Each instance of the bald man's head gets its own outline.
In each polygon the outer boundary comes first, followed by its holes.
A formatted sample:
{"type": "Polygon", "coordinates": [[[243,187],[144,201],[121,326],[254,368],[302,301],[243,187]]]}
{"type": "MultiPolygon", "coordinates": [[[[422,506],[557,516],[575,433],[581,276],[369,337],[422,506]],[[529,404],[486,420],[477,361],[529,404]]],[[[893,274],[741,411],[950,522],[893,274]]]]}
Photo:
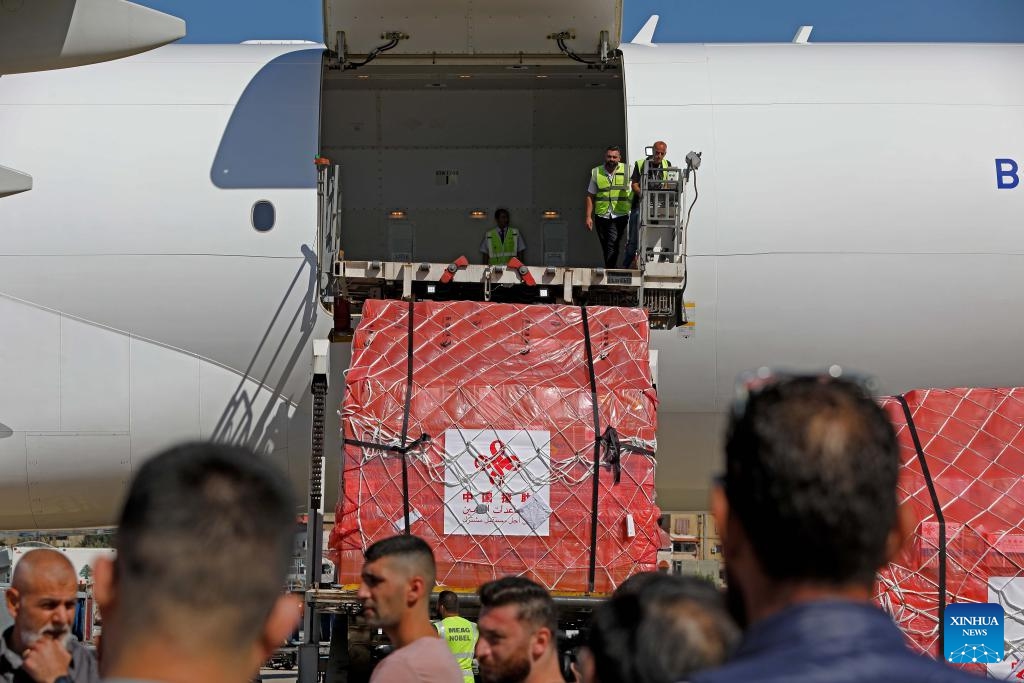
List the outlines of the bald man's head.
{"type": "Polygon", "coordinates": [[[667,143],[660,140],[653,143],[652,148],[652,159],[655,163],[660,164],[667,154],[667,143]]]}
{"type": "Polygon", "coordinates": [[[64,642],[69,638],[77,600],[77,578],[72,564],[62,553],[50,549],[37,549],[23,555],[16,566],[11,585],[6,594],[6,606],[15,622],[10,645],[17,652],[24,650],[41,638],[48,637],[64,642]]]}
{"type": "Polygon", "coordinates": [[[15,588],[21,591],[29,590],[34,583],[47,578],[68,581],[73,584],[77,585],[77,580],[73,565],[67,557],[58,551],[50,549],[35,549],[22,556],[15,569],[11,584],[15,588]]]}

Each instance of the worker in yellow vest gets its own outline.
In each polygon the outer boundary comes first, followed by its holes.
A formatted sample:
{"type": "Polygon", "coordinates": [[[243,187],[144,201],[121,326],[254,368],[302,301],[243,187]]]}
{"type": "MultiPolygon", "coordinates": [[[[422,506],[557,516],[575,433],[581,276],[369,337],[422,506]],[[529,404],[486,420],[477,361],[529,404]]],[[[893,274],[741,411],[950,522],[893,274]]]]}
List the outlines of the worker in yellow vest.
{"type": "Polygon", "coordinates": [[[592,169],[586,198],[585,217],[587,230],[596,231],[602,246],[605,268],[617,268],[621,242],[628,230],[628,224],[633,195],[625,165],[621,160],[621,151],[616,145],[606,148],[604,164],[592,169]]]}
{"type": "Polygon", "coordinates": [[[496,227],[486,232],[479,251],[484,254],[484,262],[491,265],[506,265],[511,258],[516,257],[523,262],[526,245],[518,229],[510,226],[510,215],[508,210],[504,208],[498,208],[494,214],[496,227]]]}
{"type": "Polygon", "coordinates": [[[635,268],[639,244],[640,203],[641,193],[641,177],[646,174],[649,180],[658,179],[658,169],[670,167],[671,163],[664,157],[667,153],[667,143],[659,140],[653,143],[651,147],[652,154],[645,159],[636,161],[634,165],[631,177],[631,186],[634,193],[628,228],[628,236],[622,266],[624,268],[635,268]]]}
{"type": "Polygon", "coordinates": [[[445,590],[438,595],[438,615],[442,618],[434,624],[440,635],[447,642],[463,673],[463,683],[474,683],[473,661],[475,648],[478,636],[477,626],[468,620],[459,616],[459,603],[457,594],[451,591],[445,590]]]}

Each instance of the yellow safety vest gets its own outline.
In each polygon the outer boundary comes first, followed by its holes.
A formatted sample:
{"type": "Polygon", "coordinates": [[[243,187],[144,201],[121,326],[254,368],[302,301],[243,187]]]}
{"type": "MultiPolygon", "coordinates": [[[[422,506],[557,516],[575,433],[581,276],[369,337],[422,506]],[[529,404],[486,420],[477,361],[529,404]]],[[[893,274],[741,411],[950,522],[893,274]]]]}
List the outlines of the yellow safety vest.
{"type": "Polygon", "coordinates": [[[472,665],[478,634],[477,626],[463,617],[453,616],[444,619],[439,622],[435,622],[435,626],[439,633],[446,641],[450,649],[455,656],[463,673],[464,683],[474,683],[472,665]]]}
{"type": "Polygon", "coordinates": [[[505,238],[503,242],[500,238],[498,228],[491,229],[487,233],[487,237],[489,264],[496,264],[505,265],[509,260],[517,255],[517,249],[519,235],[518,230],[512,227],[508,227],[505,232],[505,238]]]}
{"type": "MultiPolygon", "coordinates": [[[[635,162],[635,168],[637,173],[642,176],[644,170],[643,165],[647,163],[647,169],[658,168],[648,159],[644,160],[639,160],[635,162]]],[[[660,168],[666,168],[670,166],[670,162],[666,159],[662,159],[660,168]]]]}
{"type": "Polygon", "coordinates": [[[619,215],[625,215],[630,213],[633,194],[623,163],[619,163],[614,174],[614,181],[607,175],[603,166],[598,166],[592,169],[592,177],[597,187],[597,191],[594,201],[594,212],[596,216],[604,216],[610,212],[619,215]]]}

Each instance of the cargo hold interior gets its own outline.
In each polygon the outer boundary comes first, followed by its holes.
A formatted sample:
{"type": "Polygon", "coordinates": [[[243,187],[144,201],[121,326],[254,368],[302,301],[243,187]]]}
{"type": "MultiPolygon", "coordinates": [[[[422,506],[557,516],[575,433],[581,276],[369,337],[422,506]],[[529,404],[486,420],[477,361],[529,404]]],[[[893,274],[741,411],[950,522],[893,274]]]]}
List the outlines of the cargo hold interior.
{"type": "Polygon", "coordinates": [[[570,266],[601,266],[601,254],[597,236],[587,231],[584,222],[585,195],[591,168],[601,163],[607,145],[626,146],[623,81],[617,68],[603,70],[566,60],[539,64],[480,64],[443,66],[426,64],[375,64],[355,70],[325,70],[321,106],[321,153],[341,166],[341,244],[346,259],[447,263],[464,254],[473,263],[482,263],[480,247],[485,231],[493,227],[496,207],[509,208],[512,226],[519,229],[526,244],[526,262],[531,265],[570,266]]]}

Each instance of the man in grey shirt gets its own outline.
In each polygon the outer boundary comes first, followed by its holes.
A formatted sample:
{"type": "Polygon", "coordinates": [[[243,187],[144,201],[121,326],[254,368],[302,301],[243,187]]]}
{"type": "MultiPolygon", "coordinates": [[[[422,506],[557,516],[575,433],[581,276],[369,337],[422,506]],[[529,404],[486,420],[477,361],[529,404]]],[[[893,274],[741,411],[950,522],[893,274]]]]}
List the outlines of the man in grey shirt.
{"type": "Polygon", "coordinates": [[[94,594],[105,618],[101,652],[105,680],[204,683],[249,683],[261,665],[291,633],[300,616],[301,601],[283,592],[295,530],[295,507],[286,476],[265,458],[245,448],[209,443],[193,443],[168,450],[143,464],[131,485],[121,513],[116,540],[116,560],[98,559],[94,568],[94,594]]]}
{"type": "Polygon", "coordinates": [[[70,633],[77,603],[77,580],[73,565],[64,555],[52,549],[38,549],[26,553],[16,566],[11,586],[6,592],[6,606],[15,623],[5,630],[0,638],[0,681],[7,683],[96,683],[99,679],[95,656],[70,633]]]}

